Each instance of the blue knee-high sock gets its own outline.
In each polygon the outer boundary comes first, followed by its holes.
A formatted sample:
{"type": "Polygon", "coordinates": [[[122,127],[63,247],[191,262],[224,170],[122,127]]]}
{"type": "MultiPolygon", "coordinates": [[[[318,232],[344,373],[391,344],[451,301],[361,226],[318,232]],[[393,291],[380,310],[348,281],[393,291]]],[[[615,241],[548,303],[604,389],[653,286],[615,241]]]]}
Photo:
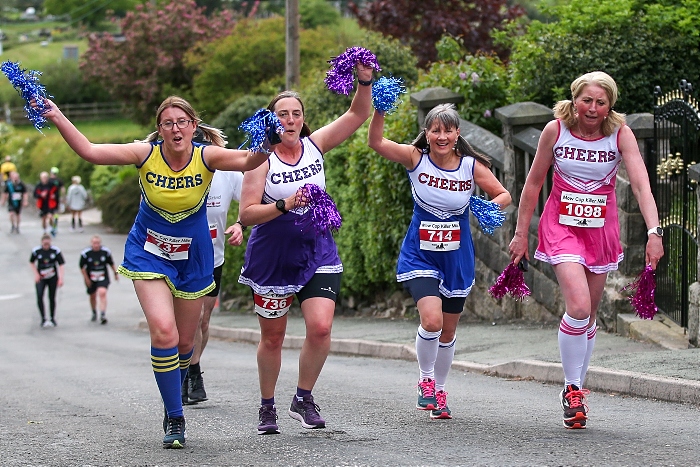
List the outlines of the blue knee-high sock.
{"type": "Polygon", "coordinates": [[[179,354],[180,368],[180,384],[182,385],[188,373],[189,368],[191,359],[194,351],[194,347],[187,353],[183,354],[179,354]]]}
{"type": "Polygon", "coordinates": [[[181,393],[181,377],[179,355],[177,346],[166,349],[160,349],[151,347],[151,357],[154,374],[159,389],[166,409],[170,418],[183,416],[181,393]]]}

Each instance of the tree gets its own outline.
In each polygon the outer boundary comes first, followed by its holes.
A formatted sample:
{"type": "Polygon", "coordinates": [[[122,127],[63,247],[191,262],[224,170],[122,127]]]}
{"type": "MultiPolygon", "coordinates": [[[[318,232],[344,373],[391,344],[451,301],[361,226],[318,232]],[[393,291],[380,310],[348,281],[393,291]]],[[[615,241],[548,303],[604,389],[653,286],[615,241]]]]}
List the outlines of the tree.
{"type": "Polygon", "coordinates": [[[120,24],[125,38],[121,43],[108,34],[92,34],[89,38],[89,48],[81,58],[81,68],[87,78],[96,80],[117,100],[124,103],[134,120],[143,124],[150,123],[156,108],[167,95],[177,93],[189,98],[193,76],[183,62],[185,52],[197,49],[198,44],[223,37],[229,33],[234,24],[232,14],[226,10],[212,18],[206,18],[203,8],[198,8],[194,0],[183,0],[160,7],[149,3],[137,6],[135,12],[129,12],[120,24]]]}
{"type": "Polygon", "coordinates": [[[130,11],[141,1],[138,0],[44,0],[44,8],[47,13],[59,16],[64,15],[70,15],[71,21],[91,26],[94,26],[106,19],[108,11],[121,16],[130,11]]]}
{"type": "Polygon", "coordinates": [[[366,4],[361,8],[351,3],[350,8],[362,26],[396,38],[409,45],[418,59],[418,65],[424,68],[437,59],[436,44],[445,33],[462,39],[468,51],[474,54],[480,51],[490,52],[495,50],[503,60],[507,57],[506,50],[496,48],[491,38],[491,30],[500,28],[505,20],[511,20],[524,15],[524,9],[518,5],[509,5],[508,0],[483,0],[476,2],[467,2],[460,0],[378,0],[366,4]]]}
{"type": "Polygon", "coordinates": [[[533,21],[523,33],[517,24],[511,31],[497,34],[512,51],[510,67],[510,92],[514,100],[534,100],[550,107],[559,99],[570,98],[570,84],[573,79],[586,72],[597,70],[605,71],[615,79],[619,88],[619,99],[614,109],[625,113],[652,112],[654,86],[659,85],[665,90],[674,89],[681,79],[696,80],[700,73],[700,6],[699,2],[676,2],[663,0],[644,2],[633,0],[574,0],[546,10],[555,21],[543,22],[533,21]]]}
{"type": "Polygon", "coordinates": [[[299,4],[299,11],[301,19],[301,27],[308,29],[312,29],[321,26],[335,26],[339,24],[341,17],[340,13],[335,7],[324,0],[301,0],[299,4]]]}
{"type": "MultiPolygon", "coordinates": [[[[229,35],[220,40],[210,42],[199,52],[189,52],[186,57],[186,62],[190,70],[196,70],[194,81],[194,92],[196,104],[211,115],[215,115],[224,110],[227,105],[245,94],[273,95],[285,86],[285,39],[284,18],[276,16],[267,19],[239,21],[229,35]]],[[[318,75],[320,70],[328,69],[327,59],[337,50],[337,42],[331,30],[323,27],[311,30],[305,29],[300,30],[300,50],[301,68],[305,73],[302,77],[302,83],[306,82],[309,74],[318,75]]]]}

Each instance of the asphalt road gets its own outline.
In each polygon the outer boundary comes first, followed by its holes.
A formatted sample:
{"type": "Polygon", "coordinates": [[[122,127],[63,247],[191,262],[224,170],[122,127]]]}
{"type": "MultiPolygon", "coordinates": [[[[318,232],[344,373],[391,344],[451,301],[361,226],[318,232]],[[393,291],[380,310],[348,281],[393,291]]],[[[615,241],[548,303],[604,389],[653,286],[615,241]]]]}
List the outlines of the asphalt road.
{"type": "MultiPolygon", "coordinates": [[[[86,296],[77,276],[70,275],[59,295],[58,328],[40,329],[28,259],[30,248],[39,241],[37,232],[10,237],[3,225],[0,235],[4,248],[0,250],[0,351],[3,356],[0,366],[0,465],[9,466],[297,465],[302,466],[362,465],[373,466],[464,465],[698,465],[700,457],[697,422],[700,410],[694,406],[597,393],[589,396],[590,420],[587,430],[568,431],[562,428],[557,386],[518,380],[509,380],[453,371],[448,382],[449,402],[454,420],[431,421],[426,413],[415,410],[416,363],[406,361],[330,356],[314,393],[328,427],[323,430],[305,430],[285,413],[295,387],[298,352],[285,350],[277,397],[282,434],[262,437],[256,434],[258,394],[254,345],[211,340],[202,361],[210,401],[185,408],[188,425],[187,447],[182,450],[162,450],[161,403],[150,366],[148,334],[136,328],[141,315],[129,281],[113,285],[112,296],[121,298],[110,305],[109,325],[90,323],[86,296]]],[[[77,253],[81,242],[68,241],[70,233],[61,232],[55,243],[60,246],[62,237],[71,273],[77,275],[77,253]]],[[[120,245],[105,241],[120,259],[120,245]]],[[[90,231],[83,234],[87,246],[90,231]]]]}

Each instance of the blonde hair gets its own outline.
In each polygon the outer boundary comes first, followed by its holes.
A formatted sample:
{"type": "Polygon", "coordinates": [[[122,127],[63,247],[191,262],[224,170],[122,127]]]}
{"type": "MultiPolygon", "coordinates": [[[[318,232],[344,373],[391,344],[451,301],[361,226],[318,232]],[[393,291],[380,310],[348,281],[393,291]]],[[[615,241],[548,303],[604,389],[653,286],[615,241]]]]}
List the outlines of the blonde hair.
{"type": "MultiPolygon", "coordinates": [[[[448,129],[454,128],[459,130],[460,124],[460,117],[453,104],[449,103],[445,104],[440,104],[431,109],[426,116],[423,129],[412,143],[413,146],[423,151],[429,152],[429,146],[427,138],[427,130],[433,126],[436,121],[448,129]]],[[[473,157],[485,165],[490,168],[491,164],[489,157],[476,151],[462,135],[459,135],[455,147],[457,155],[461,157],[468,156],[473,157]]]]}
{"type": "MultiPolygon", "coordinates": [[[[198,114],[189,102],[178,96],[168,96],[160,105],[156,114],[156,128],[160,122],[161,115],[165,109],[172,107],[178,108],[184,111],[194,122],[200,129],[206,139],[216,146],[225,147],[227,143],[226,137],[221,130],[202,123],[202,121],[198,114]]],[[[142,142],[146,142],[150,143],[158,140],[159,134],[158,129],[148,135],[142,142]]]]}
{"type": "Polygon", "coordinates": [[[573,102],[583,91],[586,86],[591,85],[599,85],[605,92],[610,104],[610,110],[608,116],[604,120],[601,126],[602,133],[606,136],[611,135],[617,127],[620,127],[626,124],[625,114],[612,110],[618,98],[618,88],[613,78],[606,73],[601,71],[593,71],[580,76],[573,81],[570,86],[572,98],[571,100],[560,100],[554,106],[554,117],[563,121],[569,129],[578,123],[578,119],[573,102]]]}
{"type": "Polygon", "coordinates": [[[71,178],[71,181],[77,184],[80,184],[81,182],[81,177],[77,175],[76,175],[71,178]]]}

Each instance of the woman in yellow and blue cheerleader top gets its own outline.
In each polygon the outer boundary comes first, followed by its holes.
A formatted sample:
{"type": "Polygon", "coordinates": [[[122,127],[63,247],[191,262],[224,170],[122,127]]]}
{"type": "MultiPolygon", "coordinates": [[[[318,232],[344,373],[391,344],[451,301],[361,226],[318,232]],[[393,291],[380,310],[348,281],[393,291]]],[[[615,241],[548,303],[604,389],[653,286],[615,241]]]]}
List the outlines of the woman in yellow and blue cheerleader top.
{"type": "Polygon", "coordinates": [[[89,162],[102,165],[134,165],[138,168],[142,199],[136,219],[127,239],[124,261],[118,271],[132,280],[147,321],[151,338],[151,359],[155,376],[165,407],[163,447],[182,448],[185,444],[185,426],[180,391],[193,351],[195,332],[199,322],[203,296],[213,288],[213,249],[206,216],[206,200],[214,170],[248,171],[256,168],[268,158],[267,154],[225,148],[225,137],[219,130],[200,125],[201,120],[190,104],[180,97],[170,96],[159,106],[156,117],[157,129],[145,141],[122,144],[93,144],[67,119],[53,102],[46,100],[51,108],[45,115],[58,129],[65,140],[78,155],[89,162]],[[198,126],[213,144],[205,147],[191,141],[198,126]]]}

